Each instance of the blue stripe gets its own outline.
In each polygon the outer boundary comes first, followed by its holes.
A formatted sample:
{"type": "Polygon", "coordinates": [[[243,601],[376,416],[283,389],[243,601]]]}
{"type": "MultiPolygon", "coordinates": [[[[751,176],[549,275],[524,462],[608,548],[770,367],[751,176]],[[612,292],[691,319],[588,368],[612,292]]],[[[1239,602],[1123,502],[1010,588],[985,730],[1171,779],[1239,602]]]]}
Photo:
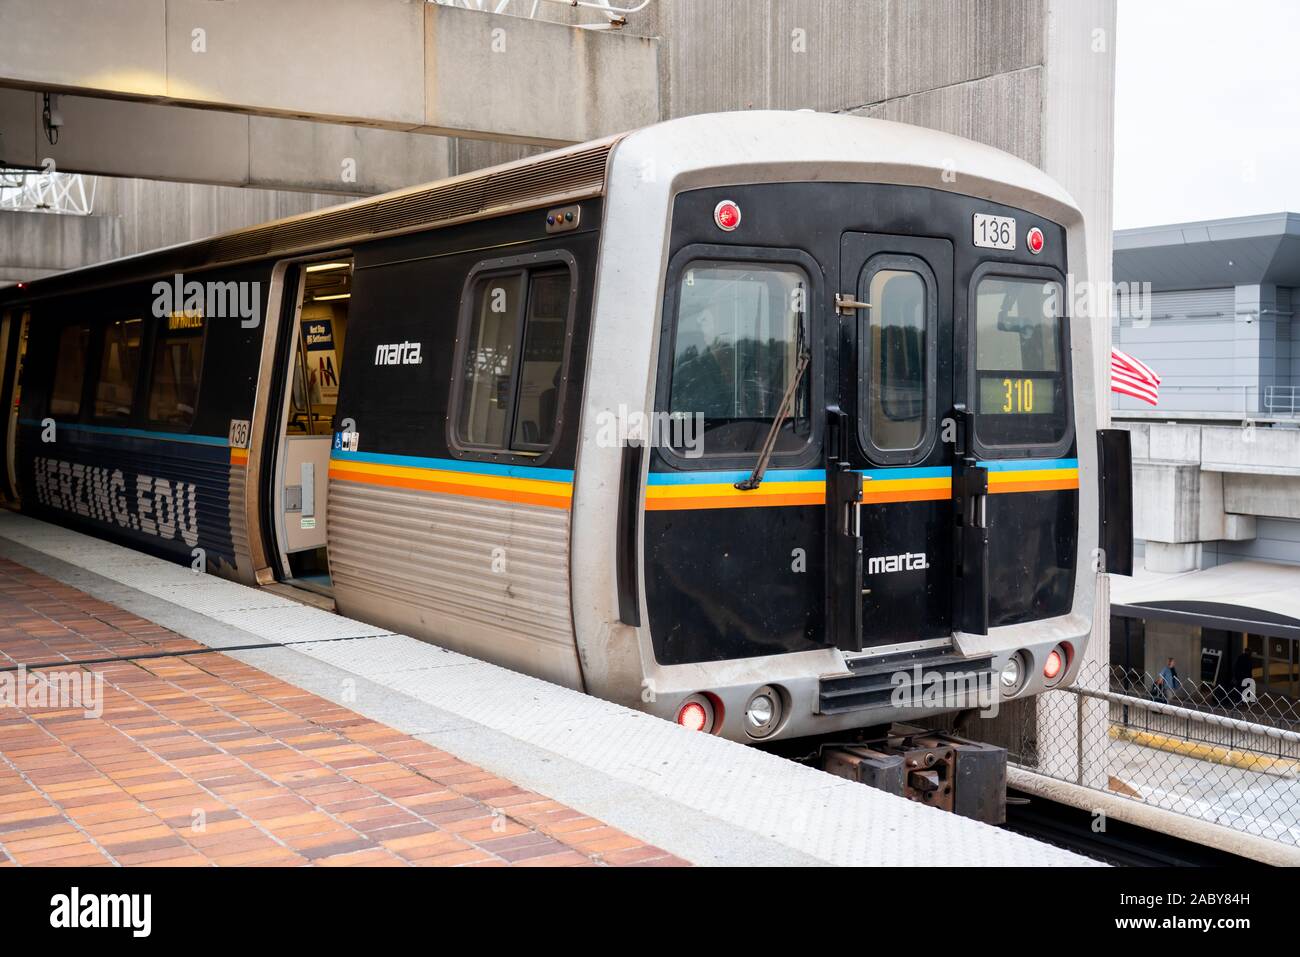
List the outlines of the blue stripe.
{"type": "Polygon", "coordinates": [[[351,461],[382,465],[430,469],[477,474],[573,483],[574,471],[564,469],[490,463],[474,461],[373,453],[343,451],[336,449],[331,452],[331,459],[337,461],[351,461]]]}
{"type": "Polygon", "coordinates": [[[1076,469],[1079,463],[1077,459],[1061,459],[1055,460],[1035,459],[980,461],[979,465],[986,468],[990,471],[1020,471],[1076,469]]]}
{"type": "Polygon", "coordinates": [[[953,470],[949,467],[920,467],[918,468],[891,468],[860,470],[865,478],[879,481],[888,480],[950,478],[953,470]]]}
{"type": "MultiPolygon", "coordinates": [[[[142,429],[55,422],[57,429],[94,434],[116,435],[128,437],[225,447],[230,445],[227,437],[174,433],[142,429]]],[[[26,426],[39,428],[43,424],[38,420],[24,419],[19,424],[26,426]]]]}

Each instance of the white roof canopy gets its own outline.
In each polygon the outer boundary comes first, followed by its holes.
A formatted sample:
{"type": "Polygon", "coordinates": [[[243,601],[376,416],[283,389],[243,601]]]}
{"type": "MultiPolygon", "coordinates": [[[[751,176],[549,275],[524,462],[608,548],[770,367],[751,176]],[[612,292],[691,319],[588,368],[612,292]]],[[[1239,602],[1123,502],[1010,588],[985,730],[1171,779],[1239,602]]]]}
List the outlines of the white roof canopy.
{"type": "Polygon", "coordinates": [[[1117,614],[1183,621],[1288,638],[1300,638],[1300,567],[1252,561],[1237,561],[1207,569],[1172,575],[1160,575],[1139,570],[1133,579],[1112,575],[1112,606],[1117,614]]]}

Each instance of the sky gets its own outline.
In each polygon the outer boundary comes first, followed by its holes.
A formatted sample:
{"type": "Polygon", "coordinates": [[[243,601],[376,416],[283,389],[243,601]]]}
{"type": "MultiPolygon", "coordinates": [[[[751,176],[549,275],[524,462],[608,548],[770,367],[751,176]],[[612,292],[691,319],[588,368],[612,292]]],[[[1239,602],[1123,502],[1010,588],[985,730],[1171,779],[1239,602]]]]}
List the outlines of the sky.
{"type": "Polygon", "coordinates": [[[1296,0],[1118,0],[1118,33],[1116,48],[1115,228],[1123,228],[1284,211],[1300,212],[1300,2],[1296,0]]]}

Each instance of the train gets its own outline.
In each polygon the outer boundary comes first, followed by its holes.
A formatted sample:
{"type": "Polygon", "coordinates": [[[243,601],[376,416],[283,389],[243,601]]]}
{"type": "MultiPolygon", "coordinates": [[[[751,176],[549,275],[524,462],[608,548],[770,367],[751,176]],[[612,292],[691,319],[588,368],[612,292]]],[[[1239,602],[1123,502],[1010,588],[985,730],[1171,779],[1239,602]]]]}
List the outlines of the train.
{"type": "Polygon", "coordinates": [[[0,289],[0,389],[7,406],[0,487],[10,508],[255,587],[290,588],[347,616],[751,745],[832,736],[1025,699],[1071,682],[1105,614],[1098,578],[1132,563],[1126,433],[1098,428],[1093,331],[1073,310],[1069,290],[1088,275],[1084,216],[1065,190],[1038,168],[991,147],[903,123],[803,111],[751,111],[686,117],[408,189],[0,289]]]}

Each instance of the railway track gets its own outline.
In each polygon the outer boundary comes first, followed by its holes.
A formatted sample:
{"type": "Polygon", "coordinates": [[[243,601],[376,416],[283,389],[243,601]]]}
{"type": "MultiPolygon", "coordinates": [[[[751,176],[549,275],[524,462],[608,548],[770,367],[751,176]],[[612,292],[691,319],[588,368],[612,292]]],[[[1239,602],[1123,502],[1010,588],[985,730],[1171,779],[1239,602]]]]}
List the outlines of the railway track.
{"type": "Polygon", "coordinates": [[[1240,856],[1115,820],[1108,821],[1105,832],[1098,833],[1093,830],[1093,815],[1089,812],[1009,788],[1006,829],[1114,866],[1137,867],[1165,867],[1264,866],[1240,856]]]}

